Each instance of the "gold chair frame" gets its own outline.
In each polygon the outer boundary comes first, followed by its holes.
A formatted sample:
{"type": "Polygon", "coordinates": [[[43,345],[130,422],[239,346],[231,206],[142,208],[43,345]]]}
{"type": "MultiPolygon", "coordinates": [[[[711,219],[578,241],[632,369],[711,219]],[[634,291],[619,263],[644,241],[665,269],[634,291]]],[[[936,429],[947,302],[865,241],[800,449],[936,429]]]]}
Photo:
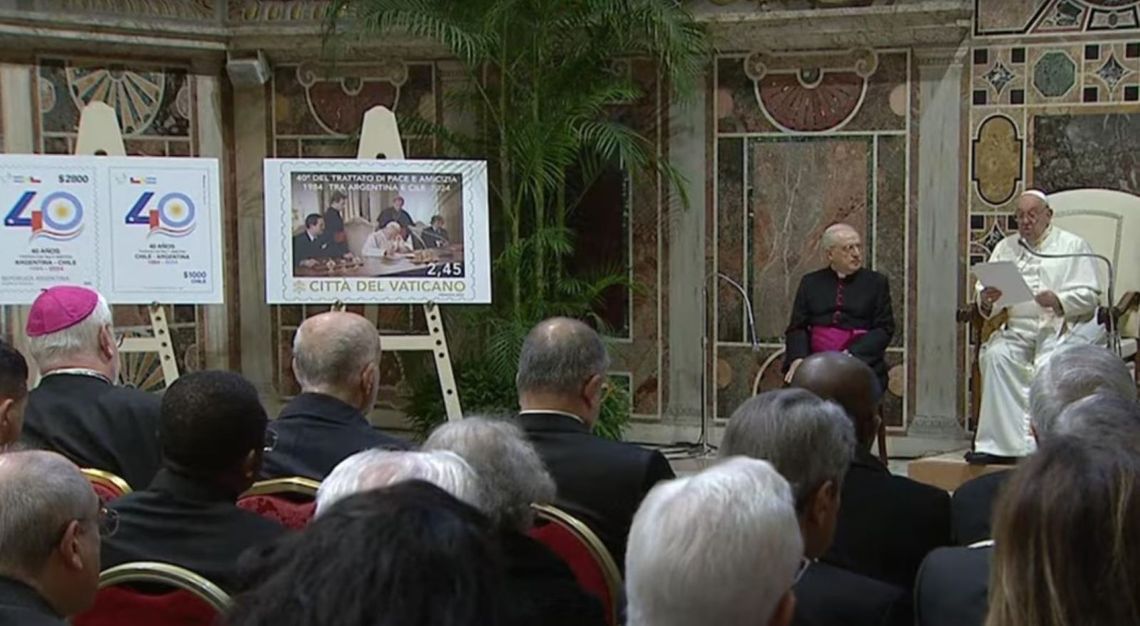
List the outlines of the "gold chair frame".
{"type": "Polygon", "coordinates": [[[246,497],[290,493],[315,497],[320,486],[320,482],[309,478],[296,476],[272,479],[256,482],[247,490],[240,495],[238,499],[246,497]]]}
{"type": "Polygon", "coordinates": [[[181,567],[166,563],[141,561],[121,564],[110,568],[100,574],[98,586],[100,589],[135,582],[159,583],[187,591],[210,605],[221,614],[227,612],[232,604],[230,597],[218,586],[200,575],[181,567]]]}
{"type": "Polygon", "coordinates": [[[539,519],[562,526],[582,539],[601,567],[604,579],[611,595],[611,613],[609,624],[620,624],[619,606],[623,588],[623,582],[621,574],[611,554],[597,535],[580,520],[563,510],[551,505],[532,503],[531,508],[539,519]]]}
{"type": "Polygon", "coordinates": [[[122,478],[110,472],[102,470],[90,468],[81,468],[80,471],[89,482],[99,484],[120,491],[122,495],[127,495],[133,491],[130,485],[122,478]]]}

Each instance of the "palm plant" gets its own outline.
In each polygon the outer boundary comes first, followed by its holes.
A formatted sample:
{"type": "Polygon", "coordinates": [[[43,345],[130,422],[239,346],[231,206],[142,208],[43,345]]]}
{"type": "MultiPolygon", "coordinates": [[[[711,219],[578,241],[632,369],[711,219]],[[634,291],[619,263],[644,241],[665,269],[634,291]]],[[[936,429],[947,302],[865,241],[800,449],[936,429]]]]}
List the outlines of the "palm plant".
{"type": "Polygon", "coordinates": [[[591,278],[568,276],[564,261],[574,250],[574,237],[566,221],[581,200],[581,194],[605,169],[615,166],[660,174],[685,205],[682,178],[664,157],[655,141],[620,120],[619,111],[646,98],[625,66],[630,59],[652,60],[660,82],[670,86],[677,98],[691,92],[712,51],[705,32],[679,3],[667,0],[332,0],[327,25],[327,42],[344,43],[360,38],[417,37],[445,46],[467,71],[466,87],[448,95],[446,103],[476,121],[471,129],[446,128],[423,119],[400,119],[405,132],[436,135],[451,153],[490,161],[492,241],[499,253],[494,263],[495,304],[491,316],[481,310],[474,353],[500,380],[512,381],[522,337],[536,321],[552,315],[592,317],[606,290],[628,283],[625,270],[591,278]],[[573,178],[583,185],[567,184],[573,178]]]}

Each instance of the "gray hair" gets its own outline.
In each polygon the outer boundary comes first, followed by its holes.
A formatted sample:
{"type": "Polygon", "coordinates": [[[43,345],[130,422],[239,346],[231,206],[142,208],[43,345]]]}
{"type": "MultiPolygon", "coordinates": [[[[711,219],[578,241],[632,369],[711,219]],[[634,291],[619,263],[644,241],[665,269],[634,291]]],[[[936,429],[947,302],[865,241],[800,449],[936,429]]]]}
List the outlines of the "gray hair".
{"type": "Polygon", "coordinates": [[[62,529],[73,520],[97,524],[98,498],[91,486],[74,464],[59,454],[42,450],[0,453],[0,573],[23,579],[36,577],[48,561],[59,540],[62,529]]]}
{"type": "Polygon", "coordinates": [[[1136,385],[1126,366],[1118,356],[1105,348],[1092,345],[1082,344],[1063,347],[1055,351],[1036,373],[1029,392],[1029,412],[1034,430],[1039,441],[1044,441],[1052,435],[1058,417],[1069,404],[1102,390],[1135,399],[1137,394],[1136,385]]]}
{"type": "Polygon", "coordinates": [[[376,489],[409,480],[422,480],[433,484],[460,500],[486,512],[484,491],[475,472],[468,463],[458,455],[447,451],[392,451],[377,449],[369,449],[348,457],[336,466],[319,486],[316,501],[316,515],[320,515],[334,503],[348,496],[361,492],[376,489]]]}
{"type": "Polygon", "coordinates": [[[478,474],[486,491],[486,510],[498,526],[526,532],[533,524],[532,503],[549,503],[554,501],[556,493],[555,484],[537,451],[518,426],[507,421],[470,417],[458,421],[446,422],[435,430],[423,445],[423,450],[449,450],[463,457],[478,474]]]}
{"type": "Polygon", "coordinates": [[[378,363],[381,351],[380,339],[375,327],[360,315],[346,312],[327,312],[306,319],[297,329],[293,343],[294,374],[304,390],[322,392],[344,388],[370,363],[378,363]]]}
{"type": "Polygon", "coordinates": [[[741,455],[769,461],[791,485],[798,511],[802,511],[812,493],[828,480],[840,486],[854,454],[855,440],[853,424],[841,406],[833,402],[822,400],[804,389],[781,389],[763,393],[747,400],[734,411],[725,430],[719,452],[721,457],[741,455]]]}
{"type": "Polygon", "coordinates": [[[836,223],[828,227],[823,233],[821,237],[820,244],[822,250],[826,251],[838,245],[838,236],[843,232],[849,231],[858,234],[858,231],[850,225],[845,223],[836,223]]]}
{"type": "Polygon", "coordinates": [[[1134,398],[1128,398],[1112,392],[1098,392],[1070,404],[1065,408],[1055,422],[1052,434],[1056,436],[1071,435],[1080,438],[1105,439],[1118,441],[1123,438],[1140,436],[1140,403],[1134,398]]]}
{"type": "Polygon", "coordinates": [[[767,623],[791,586],[803,554],[803,544],[789,484],[767,461],[739,457],[726,460],[695,475],[661,483],[652,489],[641,504],[633,520],[626,555],[626,567],[629,626],[688,626],[705,623],[720,626],[748,626],[767,623]]]}
{"type": "Polygon", "coordinates": [[[110,306],[101,294],[97,294],[97,304],[88,316],[76,324],[64,329],[44,335],[27,337],[29,352],[41,371],[56,369],[70,365],[69,361],[76,356],[97,353],[100,347],[99,340],[100,333],[105,326],[113,331],[113,320],[110,306]]]}
{"type": "Polygon", "coordinates": [[[567,318],[551,318],[536,325],[527,336],[521,349],[516,383],[518,392],[542,392],[564,394],[576,394],[590,377],[597,375],[604,376],[609,366],[609,357],[602,339],[594,330],[580,321],[567,318]]]}

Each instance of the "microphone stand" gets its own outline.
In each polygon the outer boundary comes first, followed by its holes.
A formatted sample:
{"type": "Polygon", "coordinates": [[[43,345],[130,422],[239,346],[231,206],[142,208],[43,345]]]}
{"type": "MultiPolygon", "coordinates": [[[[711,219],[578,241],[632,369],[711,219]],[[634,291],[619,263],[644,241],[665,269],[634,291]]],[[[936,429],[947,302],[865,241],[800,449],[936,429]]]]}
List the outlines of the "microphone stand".
{"type": "Polygon", "coordinates": [[[1108,273],[1108,314],[1106,320],[1109,348],[1119,356],[1122,354],[1121,342],[1115,318],[1115,274],[1114,267],[1110,259],[1103,255],[1091,253],[1053,254],[1042,253],[1032,249],[1024,239],[1019,237],[1018,244],[1031,255],[1040,258],[1054,259],[1077,258],[1092,258],[1102,262],[1106,265],[1108,273]]]}
{"type": "Polygon", "coordinates": [[[748,328],[753,352],[758,352],[760,348],[756,327],[752,303],[745,288],[735,280],[721,272],[712,272],[706,276],[702,286],[702,353],[700,434],[695,446],[698,457],[708,456],[715,449],[710,440],[712,416],[708,410],[709,392],[708,374],[710,353],[710,343],[708,317],[709,299],[709,280],[715,278],[725,281],[740,294],[746,307],[748,328]]]}

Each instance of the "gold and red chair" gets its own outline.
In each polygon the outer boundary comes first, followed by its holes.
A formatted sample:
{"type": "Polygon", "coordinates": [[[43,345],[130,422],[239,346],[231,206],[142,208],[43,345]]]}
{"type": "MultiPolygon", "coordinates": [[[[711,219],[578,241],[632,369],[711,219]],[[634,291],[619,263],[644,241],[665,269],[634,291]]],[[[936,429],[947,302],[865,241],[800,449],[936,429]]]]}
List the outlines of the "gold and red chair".
{"type": "Polygon", "coordinates": [[[583,590],[597,597],[602,603],[608,625],[615,626],[619,624],[619,611],[623,582],[620,572],[612,556],[597,535],[582,522],[568,513],[556,507],[542,504],[532,504],[531,508],[535,512],[536,522],[529,535],[549,548],[568,565],[583,590]]]}
{"type": "Polygon", "coordinates": [[[103,571],[99,579],[99,589],[92,607],[72,619],[73,626],[111,626],[134,625],[161,626],[214,626],[231,605],[230,597],[216,585],[198,574],[171,564],[156,562],[133,562],[119,565],[103,571]]]}
{"type": "Polygon", "coordinates": [[[319,482],[308,478],[300,477],[286,477],[257,482],[238,498],[237,506],[277,522],[290,529],[301,529],[312,519],[315,512],[315,500],[319,482]]]}
{"type": "Polygon", "coordinates": [[[82,468],[80,471],[91,484],[101,502],[107,503],[132,492],[130,485],[122,478],[110,472],[91,468],[82,468]]]}

